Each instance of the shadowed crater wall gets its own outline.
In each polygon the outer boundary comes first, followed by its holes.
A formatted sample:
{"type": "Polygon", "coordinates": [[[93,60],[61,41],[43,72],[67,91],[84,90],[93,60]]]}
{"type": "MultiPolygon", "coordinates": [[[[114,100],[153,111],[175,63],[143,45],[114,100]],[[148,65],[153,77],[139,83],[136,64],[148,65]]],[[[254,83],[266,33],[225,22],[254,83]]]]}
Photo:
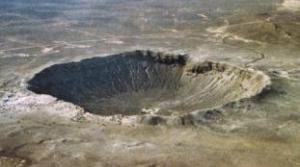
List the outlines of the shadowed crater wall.
{"type": "Polygon", "coordinates": [[[65,101],[71,102],[82,107],[89,112],[102,115],[111,115],[116,114],[133,115],[140,114],[144,112],[156,112],[163,115],[178,114],[220,106],[230,102],[256,95],[269,83],[269,78],[261,72],[213,62],[204,62],[194,63],[190,62],[187,55],[174,55],[149,51],[132,51],[105,57],[98,57],[75,62],[54,65],[47,68],[36,74],[32,79],[28,81],[28,89],[39,94],[48,94],[65,101]]]}

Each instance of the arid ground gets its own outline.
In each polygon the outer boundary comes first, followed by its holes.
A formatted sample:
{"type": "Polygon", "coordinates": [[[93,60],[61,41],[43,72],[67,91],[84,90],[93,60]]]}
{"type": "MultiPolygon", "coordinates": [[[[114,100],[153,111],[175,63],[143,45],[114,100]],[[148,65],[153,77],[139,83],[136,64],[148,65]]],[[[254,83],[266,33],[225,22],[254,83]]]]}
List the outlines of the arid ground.
{"type": "Polygon", "coordinates": [[[300,0],[195,0],[184,1],[176,0],[1,0],[0,5],[0,167],[7,167],[108,167],[130,167],[134,166],[147,167],[182,166],[203,167],[300,167],[300,0]],[[127,52],[138,53],[145,58],[135,60],[127,56],[110,60],[109,56],[127,52]],[[113,94],[114,99],[105,101],[94,100],[105,96],[110,98],[113,94]],[[188,55],[187,64],[179,55],[188,55]],[[130,94],[116,94],[116,92],[128,93],[130,87],[130,94]],[[160,98],[159,93],[169,98],[160,98]],[[143,103],[149,99],[151,103],[143,103]],[[123,83],[127,86],[117,86],[123,83]],[[176,107],[164,107],[171,105],[176,107]]]}

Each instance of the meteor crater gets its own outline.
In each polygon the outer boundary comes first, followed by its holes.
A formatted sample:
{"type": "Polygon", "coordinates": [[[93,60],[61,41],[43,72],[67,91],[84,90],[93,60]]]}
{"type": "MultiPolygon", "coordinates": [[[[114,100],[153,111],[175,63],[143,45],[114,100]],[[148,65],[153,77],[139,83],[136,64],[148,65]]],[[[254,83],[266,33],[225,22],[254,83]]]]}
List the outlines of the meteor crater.
{"type": "Polygon", "coordinates": [[[28,81],[28,89],[39,94],[47,94],[82,107],[88,112],[101,115],[113,115],[117,114],[128,115],[138,115],[147,112],[154,112],[161,115],[183,114],[201,110],[215,108],[240,99],[254,96],[261,92],[270,82],[269,77],[263,73],[256,70],[243,68],[223,63],[207,61],[201,62],[192,62],[188,55],[179,55],[156,52],[145,50],[137,50],[104,57],[97,57],[83,60],[79,62],[73,62],[53,65],[37,73],[32,79],[28,81]]]}

